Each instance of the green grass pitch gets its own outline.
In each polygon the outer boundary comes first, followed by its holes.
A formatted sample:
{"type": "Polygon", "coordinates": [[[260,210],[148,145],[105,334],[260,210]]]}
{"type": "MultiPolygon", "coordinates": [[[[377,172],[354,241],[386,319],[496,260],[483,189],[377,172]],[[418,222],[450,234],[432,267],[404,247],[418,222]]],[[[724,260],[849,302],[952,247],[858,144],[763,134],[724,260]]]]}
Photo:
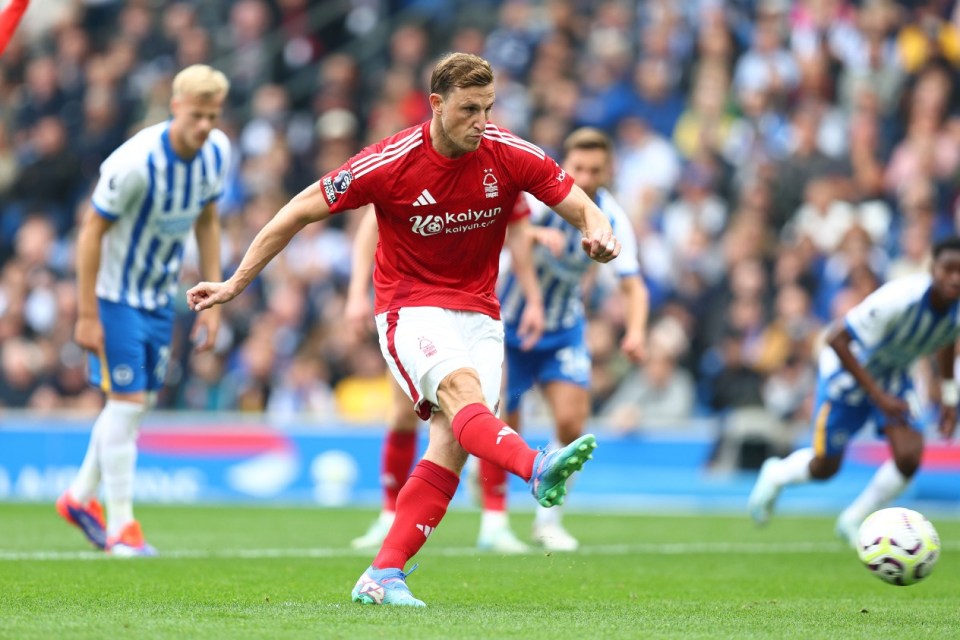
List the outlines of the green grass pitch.
{"type": "MultiPolygon", "coordinates": [[[[372,555],[348,550],[348,541],[363,531],[374,515],[372,511],[290,508],[141,506],[137,513],[151,541],[163,555],[154,559],[111,559],[91,550],[78,531],[61,522],[51,505],[0,504],[0,638],[177,638],[384,638],[391,639],[474,638],[572,639],[606,638],[960,638],[960,521],[934,519],[945,549],[932,577],[913,587],[892,587],[870,576],[852,552],[833,538],[831,517],[781,517],[764,530],[756,530],[744,516],[568,515],[567,525],[585,546],[581,553],[504,556],[473,551],[479,514],[453,510],[416,559],[421,566],[407,581],[416,596],[428,603],[425,610],[365,607],[350,602],[349,591],[372,555]]],[[[512,516],[517,532],[529,531],[530,512],[512,516]]]]}

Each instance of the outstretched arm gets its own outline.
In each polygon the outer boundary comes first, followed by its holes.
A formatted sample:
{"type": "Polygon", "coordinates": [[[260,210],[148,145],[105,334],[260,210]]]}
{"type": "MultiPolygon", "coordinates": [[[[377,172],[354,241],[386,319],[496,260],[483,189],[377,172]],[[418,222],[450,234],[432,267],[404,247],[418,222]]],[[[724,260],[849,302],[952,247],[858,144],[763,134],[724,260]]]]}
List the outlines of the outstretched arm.
{"type": "Polygon", "coordinates": [[[832,330],[827,343],[837,354],[844,368],[851,373],[870,398],[883,413],[893,419],[902,421],[907,419],[909,412],[909,406],[904,400],[886,393],[859,362],[851,351],[850,347],[853,337],[846,327],[842,325],[832,330]]]}
{"type": "Polygon", "coordinates": [[[648,291],[640,275],[633,275],[622,278],[620,282],[620,290],[625,300],[626,322],[626,331],[621,343],[621,349],[632,362],[641,362],[646,356],[646,328],[649,310],[649,298],[648,291]]]}
{"type": "Polygon", "coordinates": [[[200,311],[228,302],[241,293],[260,272],[289,242],[296,234],[308,224],[326,219],[331,213],[324,195],[322,185],[316,182],[292,198],[259,232],[248,249],[235,273],[226,282],[201,282],[187,292],[188,305],[195,311],[200,311]]]}
{"type": "MultiPolygon", "coordinates": [[[[203,280],[214,282],[222,279],[220,252],[220,223],[216,202],[210,202],[204,206],[196,222],[194,230],[198,248],[200,273],[203,280]]],[[[191,341],[199,353],[213,347],[220,325],[220,307],[212,307],[199,314],[191,332],[191,341]]]]}
{"type": "Polygon", "coordinates": [[[114,223],[103,217],[90,206],[83,220],[77,243],[77,261],[78,315],[75,330],[75,342],[84,349],[97,354],[103,350],[103,330],[99,314],[96,292],[96,281],[101,259],[101,250],[103,237],[114,223]]]}
{"type": "Polygon", "coordinates": [[[542,294],[535,270],[533,255],[535,241],[534,228],[528,217],[524,217],[510,223],[507,230],[506,245],[510,252],[513,270],[524,296],[525,304],[518,331],[522,340],[521,349],[528,350],[538,342],[543,333],[545,324],[542,294]]]}
{"type": "Polygon", "coordinates": [[[936,358],[941,381],[941,392],[940,396],[941,411],[938,429],[940,434],[945,438],[951,438],[955,432],[957,419],[958,391],[954,377],[956,354],[956,343],[950,343],[937,351],[936,358]]]}
{"type": "Polygon", "coordinates": [[[374,264],[375,254],[379,236],[376,215],[371,207],[363,216],[355,234],[352,256],[351,274],[347,292],[344,313],[347,326],[357,340],[362,338],[370,328],[373,312],[369,297],[369,290],[374,264]]]}
{"type": "Polygon", "coordinates": [[[582,247],[592,260],[603,263],[609,262],[618,256],[621,249],[619,241],[615,237],[610,223],[606,216],[579,186],[573,185],[569,194],[559,203],[551,208],[570,223],[579,229],[583,235],[582,242],[582,247]]]}

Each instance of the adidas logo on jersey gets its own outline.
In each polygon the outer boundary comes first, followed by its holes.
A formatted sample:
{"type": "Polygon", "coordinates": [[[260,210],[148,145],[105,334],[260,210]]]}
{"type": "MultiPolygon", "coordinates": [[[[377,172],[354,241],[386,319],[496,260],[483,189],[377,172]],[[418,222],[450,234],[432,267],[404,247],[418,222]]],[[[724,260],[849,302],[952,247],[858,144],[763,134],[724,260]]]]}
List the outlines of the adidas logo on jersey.
{"type": "Polygon", "coordinates": [[[503,426],[499,432],[497,437],[496,444],[499,445],[502,439],[507,436],[512,435],[518,435],[517,432],[508,426],[503,426]]]}
{"type": "Polygon", "coordinates": [[[415,525],[419,531],[420,530],[424,535],[427,539],[431,533],[436,529],[428,525],[420,524],[415,525]]]}
{"type": "Polygon", "coordinates": [[[414,207],[430,205],[431,204],[438,204],[434,198],[427,189],[424,189],[416,201],[412,203],[414,207]]]}

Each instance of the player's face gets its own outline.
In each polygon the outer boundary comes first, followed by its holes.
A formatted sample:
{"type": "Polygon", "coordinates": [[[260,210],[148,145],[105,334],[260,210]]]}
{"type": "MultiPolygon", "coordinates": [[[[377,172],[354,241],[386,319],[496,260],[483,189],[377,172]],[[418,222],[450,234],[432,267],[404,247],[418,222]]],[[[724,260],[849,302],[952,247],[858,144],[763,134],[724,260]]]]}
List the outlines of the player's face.
{"type": "Polygon", "coordinates": [[[593,198],[599,188],[609,183],[611,176],[611,164],[607,153],[601,149],[574,149],[567,153],[562,167],[574,180],[576,185],[593,198]]]}
{"type": "Polygon", "coordinates": [[[950,300],[960,300],[960,251],[948,249],[941,252],[933,264],[932,273],[935,287],[940,294],[950,300]]]}
{"type": "Polygon", "coordinates": [[[453,88],[445,98],[431,93],[431,105],[435,114],[439,115],[442,132],[445,138],[444,145],[453,156],[461,155],[478,149],[495,100],[494,86],[490,84],[482,87],[453,88]]]}
{"type": "Polygon", "coordinates": [[[218,122],[222,112],[223,102],[223,96],[205,97],[184,95],[172,98],[171,109],[173,115],[173,122],[171,126],[181,145],[193,152],[198,151],[218,122]]]}

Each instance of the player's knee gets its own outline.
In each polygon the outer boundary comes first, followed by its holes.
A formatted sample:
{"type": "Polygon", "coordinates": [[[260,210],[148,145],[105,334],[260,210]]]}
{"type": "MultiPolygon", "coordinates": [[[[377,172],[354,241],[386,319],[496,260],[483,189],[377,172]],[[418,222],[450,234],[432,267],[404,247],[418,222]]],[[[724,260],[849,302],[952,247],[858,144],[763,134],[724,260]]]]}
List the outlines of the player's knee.
{"type": "Polygon", "coordinates": [[[841,462],[841,458],[837,457],[814,457],[809,466],[811,477],[817,480],[826,480],[834,476],[839,470],[841,462]]]}
{"type": "Polygon", "coordinates": [[[463,407],[469,404],[485,401],[479,375],[475,369],[464,368],[456,370],[445,376],[438,386],[437,397],[441,407],[452,416],[463,407]]]}
{"type": "Polygon", "coordinates": [[[582,435],[584,420],[572,416],[563,418],[557,420],[556,427],[556,433],[558,441],[564,446],[575,440],[582,435]]]}

